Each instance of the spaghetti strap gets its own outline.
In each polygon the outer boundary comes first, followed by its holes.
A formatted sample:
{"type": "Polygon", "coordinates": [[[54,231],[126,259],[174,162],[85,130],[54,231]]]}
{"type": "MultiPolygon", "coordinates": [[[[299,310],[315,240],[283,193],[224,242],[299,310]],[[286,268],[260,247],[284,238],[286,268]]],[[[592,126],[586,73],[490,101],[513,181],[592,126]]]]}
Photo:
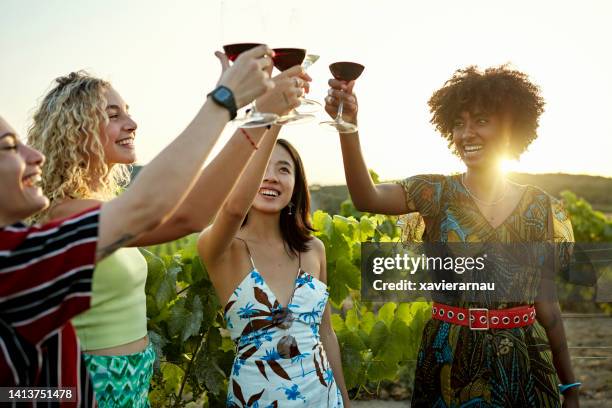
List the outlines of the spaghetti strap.
{"type": "Polygon", "coordinates": [[[246,241],[246,240],[243,239],[238,237],[234,237],[237,239],[243,242],[245,246],[251,263],[252,269],[256,269],[252,255],[249,247],[246,241]]]}

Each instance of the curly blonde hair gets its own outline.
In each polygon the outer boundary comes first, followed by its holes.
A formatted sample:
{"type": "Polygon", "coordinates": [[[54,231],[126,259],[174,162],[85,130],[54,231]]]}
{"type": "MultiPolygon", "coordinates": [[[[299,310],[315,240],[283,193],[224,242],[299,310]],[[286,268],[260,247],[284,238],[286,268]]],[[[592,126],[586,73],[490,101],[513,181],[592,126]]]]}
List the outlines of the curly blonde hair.
{"type": "MultiPolygon", "coordinates": [[[[105,110],[107,103],[104,93],[111,85],[102,79],[96,78],[82,70],[56,79],[57,84],[47,93],[33,116],[33,121],[28,131],[28,143],[46,156],[46,160],[43,166],[42,189],[50,201],[49,209],[66,199],[75,199],[94,198],[104,200],[109,199],[117,194],[121,187],[129,183],[130,166],[117,164],[109,168],[106,163],[101,133],[108,123],[108,118],[105,110]]],[[[37,214],[36,221],[44,219],[48,215],[48,211],[37,214]]]]}

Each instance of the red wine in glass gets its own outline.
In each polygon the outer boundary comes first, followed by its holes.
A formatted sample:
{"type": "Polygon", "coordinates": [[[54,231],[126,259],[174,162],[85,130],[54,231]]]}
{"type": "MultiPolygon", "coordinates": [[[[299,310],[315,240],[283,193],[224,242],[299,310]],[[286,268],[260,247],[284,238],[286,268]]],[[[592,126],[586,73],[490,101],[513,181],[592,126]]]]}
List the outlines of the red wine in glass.
{"type": "Polygon", "coordinates": [[[336,62],[329,66],[331,72],[335,79],[344,81],[348,82],[356,79],[360,76],[363,71],[365,67],[360,64],[352,62],[336,62]]]}
{"type": "MultiPolygon", "coordinates": [[[[329,66],[331,72],[335,79],[348,82],[355,80],[361,75],[365,67],[359,63],[341,61],[334,63],[329,66]]],[[[320,124],[337,130],[340,133],[355,133],[358,129],[357,125],[344,121],[342,117],[343,109],[343,99],[341,99],[339,104],[337,116],[333,121],[329,121],[321,122],[320,124]]]]}
{"type": "Polygon", "coordinates": [[[237,43],[233,44],[223,45],[224,52],[227,56],[230,61],[234,62],[239,55],[243,52],[247,51],[258,46],[263,44],[255,43],[237,43]]]}
{"type": "MultiPolygon", "coordinates": [[[[281,71],[285,71],[295,66],[302,64],[306,56],[306,50],[298,48],[273,48],[274,52],[273,63],[276,68],[281,71]]],[[[278,119],[277,124],[285,125],[291,123],[291,124],[304,123],[310,121],[316,117],[310,114],[301,114],[294,110],[293,110],[288,114],[278,119]]]]}
{"type": "Polygon", "coordinates": [[[287,70],[292,67],[297,65],[301,65],[306,55],[306,49],[290,48],[274,48],[274,54],[273,61],[274,65],[278,70],[283,71],[287,70]]]}
{"type": "MultiPolygon", "coordinates": [[[[253,128],[267,126],[275,123],[278,118],[278,115],[271,113],[263,113],[257,111],[254,103],[252,103],[246,115],[236,118],[233,122],[238,123],[241,128],[253,128]]],[[[260,43],[236,43],[232,44],[223,45],[224,52],[230,61],[234,62],[240,54],[251,49],[261,45],[260,43]]]]}

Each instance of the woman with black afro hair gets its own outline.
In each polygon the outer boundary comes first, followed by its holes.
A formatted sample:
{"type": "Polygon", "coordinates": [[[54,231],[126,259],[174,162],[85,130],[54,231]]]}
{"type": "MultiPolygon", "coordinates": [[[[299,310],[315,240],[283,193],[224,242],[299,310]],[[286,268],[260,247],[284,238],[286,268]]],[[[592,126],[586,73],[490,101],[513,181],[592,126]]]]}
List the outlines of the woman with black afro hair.
{"type": "MultiPolygon", "coordinates": [[[[519,158],[537,136],[538,121],[545,104],[538,88],[526,75],[505,65],[480,71],[473,66],[458,70],[430,99],[431,122],[446,140],[452,153],[460,157],[466,168],[463,173],[450,175],[427,174],[413,176],[394,183],[373,184],[361,151],[358,133],[339,133],[347,183],[354,205],[361,211],[392,215],[412,214],[409,224],[419,227],[405,236],[431,243],[486,243],[490,249],[520,245],[527,249],[521,253],[510,251],[504,254],[503,262],[488,262],[481,275],[486,281],[499,283],[495,296],[472,292],[432,292],[432,319],[425,325],[418,353],[412,407],[560,407],[578,406],[578,385],[573,374],[554,284],[554,274],[567,267],[573,236],[571,223],[561,203],[537,187],[517,184],[507,180],[498,163],[505,157],[519,158]],[[551,269],[524,264],[528,252],[538,246],[532,243],[557,243],[551,276],[545,273],[551,269]]],[[[331,79],[325,109],[332,117],[336,115],[340,98],[344,98],[343,120],[357,124],[358,103],[353,91],[354,83],[331,79]]],[[[462,279],[461,275],[453,274],[455,279],[462,279]]]]}

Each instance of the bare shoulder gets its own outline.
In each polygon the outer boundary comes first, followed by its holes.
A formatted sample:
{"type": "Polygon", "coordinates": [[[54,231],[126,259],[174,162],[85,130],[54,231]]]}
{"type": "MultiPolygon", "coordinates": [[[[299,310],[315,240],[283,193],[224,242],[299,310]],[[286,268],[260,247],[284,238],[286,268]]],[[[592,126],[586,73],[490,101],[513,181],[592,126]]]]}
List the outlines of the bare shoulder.
{"type": "Polygon", "coordinates": [[[323,281],[326,281],[326,264],[325,247],[322,241],[316,237],[312,237],[308,243],[310,248],[303,256],[302,260],[302,264],[311,275],[323,281]]]}
{"type": "Polygon", "coordinates": [[[211,233],[212,225],[210,225],[201,232],[198,238],[197,247],[200,258],[212,269],[221,269],[228,264],[230,264],[232,259],[235,259],[236,254],[240,254],[241,250],[244,251],[244,243],[237,239],[231,239],[226,249],[224,249],[222,253],[214,256],[211,253],[211,246],[213,246],[213,241],[214,237],[211,233]]]}
{"type": "Polygon", "coordinates": [[[49,220],[59,219],[66,218],[84,211],[90,208],[103,204],[103,201],[92,199],[70,199],[72,200],[67,200],[56,205],[50,210],[49,215],[49,220]]]}
{"type": "Polygon", "coordinates": [[[322,241],[318,238],[313,236],[309,242],[311,249],[312,250],[320,257],[324,259],[325,257],[325,247],[322,241]]]}

